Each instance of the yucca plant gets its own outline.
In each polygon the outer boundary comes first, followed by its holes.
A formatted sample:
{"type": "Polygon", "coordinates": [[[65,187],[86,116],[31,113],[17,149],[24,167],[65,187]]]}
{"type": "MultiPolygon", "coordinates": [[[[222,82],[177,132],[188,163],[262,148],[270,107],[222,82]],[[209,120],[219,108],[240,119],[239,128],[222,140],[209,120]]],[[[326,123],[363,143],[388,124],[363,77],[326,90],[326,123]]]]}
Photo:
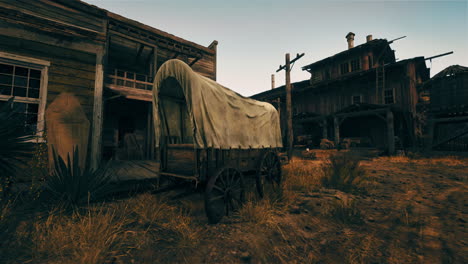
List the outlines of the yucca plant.
{"type": "Polygon", "coordinates": [[[73,156],[67,155],[67,164],[60,155],[57,155],[54,148],[52,148],[54,160],[54,169],[51,175],[47,178],[45,187],[54,200],[59,202],[66,208],[73,208],[91,201],[102,199],[113,191],[112,185],[110,184],[111,178],[109,171],[109,163],[96,169],[91,169],[88,165],[81,169],[79,162],[79,151],[77,147],[74,147],[73,156]]]}
{"type": "Polygon", "coordinates": [[[35,137],[24,129],[24,123],[21,119],[21,115],[18,107],[13,107],[13,97],[0,107],[0,201],[3,201],[10,193],[10,187],[14,177],[20,169],[22,165],[24,166],[28,159],[32,157],[34,145],[32,141],[35,137]]]}

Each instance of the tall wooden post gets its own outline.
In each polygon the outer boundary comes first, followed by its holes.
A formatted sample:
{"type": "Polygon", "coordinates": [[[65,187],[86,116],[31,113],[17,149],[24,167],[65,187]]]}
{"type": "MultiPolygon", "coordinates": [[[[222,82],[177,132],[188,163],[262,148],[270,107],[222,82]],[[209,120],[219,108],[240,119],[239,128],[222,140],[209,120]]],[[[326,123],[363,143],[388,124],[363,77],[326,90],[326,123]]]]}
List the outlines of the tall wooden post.
{"type": "Polygon", "coordinates": [[[431,117],[430,116],[428,123],[428,129],[429,129],[428,133],[428,137],[426,143],[425,141],[426,147],[425,145],[426,151],[430,151],[434,142],[434,136],[435,126],[435,122],[433,118],[431,117]]]}
{"type": "Polygon", "coordinates": [[[102,137],[103,115],[103,108],[104,110],[103,102],[104,69],[105,57],[105,48],[96,54],[96,64],[95,81],[94,94],[93,117],[92,133],[91,142],[91,168],[95,169],[98,168],[101,160],[102,152],[102,137]]]}
{"type": "Polygon", "coordinates": [[[286,78],[286,112],[287,134],[287,153],[289,161],[292,157],[293,147],[293,132],[292,123],[291,96],[291,85],[290,76],[291,64],[296,62],[299,59],[304,56],[304,53],[300,54],[297,54],[296,58],[291,61],[289,52],[285,56],[286,64],[283,66],[280,65],[279,69],[275,72],[278,72],[284,69],[286,78]]]}
{"type": "Polygon", "coordinates": [[[324,139],[328,139],[328,125],[327,120],[325,117],[322,121],[322,138],[324,139]]]}
{"type": "Polygon", "coordinates": [[[388,145],[388,151],[389,155],[393,155],[395,152],[395,147],[394,128],[394,117],[392,112],[390,109],[388,110],[387,111],[386,117],[387,121],[387,125],[388,145]]]}
{"type": "Polygon", "coordinates": [[[334,136],[335,146],[337,147],[339,145],[340,141],[340,131],[339,133],[340,123],[338,117],[334,116],[334,136]]]}
{"type": "Polygon", "coordinates": [[[290,55],[288,52],[285,57],[286,61],[285,68],[286,74],[286,103],[287,131],[287,152],[288,158],[290,161],[292,157],[293,147],[293,139],[292,118],[292,108],[291,110],[292,105],[291,94],[290,67],[290,55]]]}

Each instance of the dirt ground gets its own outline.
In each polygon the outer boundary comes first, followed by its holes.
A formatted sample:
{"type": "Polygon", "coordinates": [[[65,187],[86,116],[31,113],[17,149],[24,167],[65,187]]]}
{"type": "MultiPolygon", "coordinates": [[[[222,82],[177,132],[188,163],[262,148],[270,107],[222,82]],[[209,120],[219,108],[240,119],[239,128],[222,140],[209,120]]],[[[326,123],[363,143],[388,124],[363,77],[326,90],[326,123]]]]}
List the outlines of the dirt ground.
{"type": "Polygon", "coordinates": [[[6,259],[8,263],[249,263],[468,263],[468,237],[466,225],[468,210],[467,188],[468,174],[468,158],[438,153],[429,157],[415,154],[393,157],[379,157],[368,151],[352,152],[359,157],[366,176],[365,180],[359,183],[359,191],[348,193],[324,187],[320,181],[323,163],[337,151],[314,150],[313,159],[296,158],[283,167],[285,184],[281,199],[260,200],[251,194],[250,201],[239,212],[224,218],[218,225],[208,225],[203,206],[203,194],[195,192],[188,196],[173,198],[183,192],[175,191],[163,194],[139,194],[95,207],[93,211],[112,208],[112,214],[98,214],[93,219],[91,213],[84,213],[76,218],[72,216],[50,218],[44,217],[40,220],[26,219],[18,224],[16,238],[4,245],[13,256],[6,259]],[[102,235],[103,241],[94,241],[102,235]],[[95,255],[88,256],[89,251],[95,255]]]}
{"type": "MultiPolygon", "coordinates": [[[[443,155],[431,157],[369,157],[369,152],[357,153],[362,159],[362,165],[366,171],[368,178],[363,187],[364,193],[348,194],[336,190],[322,188],[319,183],[308,191],[295,190],[288,204],[281,208],[272,208],[270,214],[265,206],[259,205],[258,211],[250,214],[260,214],[269,221],[252,220],[252,215],[236,215],[226,218],[218,225],[207,225],[203,209],[202,195],[196,195],[188,199],[179,201],[182,207],[190,208],[192,217],[202,233],[199,244],[183,259],[189,262],[210,263],[269,263],[273,262],[294,263],[468,263],[468,239],[466,227],[467,215],[467,194],[468,158],[443,155]],[[349,217],[330,213],[338,204],[349,217]]],[[[292,164],[285,166],[286,178],[292,173],[298,173],[297,168],[304,167],[310,172],[319,174],[321,163],[334,151],[316,151],[317,160],[296,159],[292,164]]]]}

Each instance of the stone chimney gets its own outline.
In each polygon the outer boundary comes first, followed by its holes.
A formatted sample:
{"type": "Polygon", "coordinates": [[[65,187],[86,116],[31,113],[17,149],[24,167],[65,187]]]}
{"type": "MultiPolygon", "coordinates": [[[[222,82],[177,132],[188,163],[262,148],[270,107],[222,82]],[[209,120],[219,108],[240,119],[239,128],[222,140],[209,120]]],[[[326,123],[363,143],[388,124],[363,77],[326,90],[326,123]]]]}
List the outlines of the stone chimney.
{"type": "Polygon", "coordinates": [[[373,39],[372,35],[367,35],[366,38],[366,42],[369,42],[373,40],[373,39]]]}
{"type": "Polygon", "coordinates": [[[348,44],[348,49],[350,49],[354,47],[354,38],[355,34],[351,32],[350,32],[346,35],[345,39],[346,37],[348,44]]]}
{"type": "Polygon", "coordinates": [[[275,76],[273,73],[271,76],[271,89],[274,89],[275,87],[275,76]]]}

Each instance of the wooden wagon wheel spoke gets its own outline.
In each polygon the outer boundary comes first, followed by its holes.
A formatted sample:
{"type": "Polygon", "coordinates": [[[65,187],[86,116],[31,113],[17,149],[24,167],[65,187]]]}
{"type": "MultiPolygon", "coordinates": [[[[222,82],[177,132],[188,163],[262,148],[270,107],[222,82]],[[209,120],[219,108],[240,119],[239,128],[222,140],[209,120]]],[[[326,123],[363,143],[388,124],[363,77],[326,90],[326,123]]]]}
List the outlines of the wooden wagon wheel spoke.
{"type": "Polygon", "coordinates": [[[221,195],[219,196],[211,197],[211,199],[210,197],[211,201],[220,200],[220,199],[224,199],[225,195],[221,195]]]}
{"type": "Polygon", "coordinates": [[[228,215],[239,208],[242,204],[244,199],[244,184],[242,172],[234,168],[225,167],[218,170],[215,174],[211,176],[206,186],[205,199],[205,208],[208,219],[210,223],[218,223],[224,215],[228,215]]]}
{"type": "Polygon", "coordinates": [[[260,197],[264,197],[266,193],[268,188],[271,191],[276,192],[281,183],[281,166],[280,161],[278,155],[274,152],[270,151],[270,152],[265,153],[260,162],[259,168],[257,172],[256,182],[257,188],[258,193],[260,197]]]}
{"type": "Polygon", "coordinates": [[[213,188],[223,193],[226,191],[223,189],[223,188],[216,185],[213,185],[213,188]]]}

